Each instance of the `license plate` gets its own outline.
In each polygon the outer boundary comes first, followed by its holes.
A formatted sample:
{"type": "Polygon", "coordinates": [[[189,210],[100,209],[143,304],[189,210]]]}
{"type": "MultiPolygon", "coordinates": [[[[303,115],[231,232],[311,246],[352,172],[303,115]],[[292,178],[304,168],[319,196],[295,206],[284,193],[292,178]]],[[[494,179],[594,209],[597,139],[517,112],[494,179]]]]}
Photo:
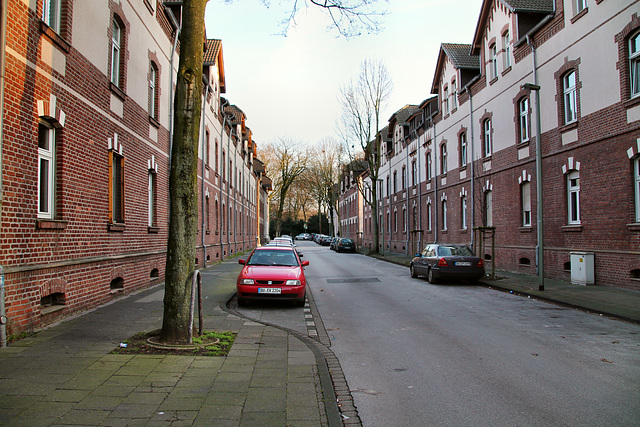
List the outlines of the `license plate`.
{"type": "Polygon", "coordinates": [[[281,288],[258,288],[258,293],[261,294],[281,294],[281,288]]]}
{"type": "Polygon", "coordinates": [[[471,262],[455,262],[455,265],[458,266],[471,266],[471,262]]]}

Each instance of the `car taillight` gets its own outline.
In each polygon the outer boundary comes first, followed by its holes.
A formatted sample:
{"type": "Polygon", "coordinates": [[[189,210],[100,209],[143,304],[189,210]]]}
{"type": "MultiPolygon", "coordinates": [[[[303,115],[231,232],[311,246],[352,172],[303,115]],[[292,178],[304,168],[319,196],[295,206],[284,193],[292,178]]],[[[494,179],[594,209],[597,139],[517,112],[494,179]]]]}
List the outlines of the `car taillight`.
{"type": "Polygon", "coordinates": [[[483,259],[479,259],[477,266],[480,267],[484,267],[484,264],[483,259]]]}
{"type": "Polygon", "coordinates": [[[438,266],[448,266],[448,264],[445,258],[440,258],[438,261],[438,266]]]}

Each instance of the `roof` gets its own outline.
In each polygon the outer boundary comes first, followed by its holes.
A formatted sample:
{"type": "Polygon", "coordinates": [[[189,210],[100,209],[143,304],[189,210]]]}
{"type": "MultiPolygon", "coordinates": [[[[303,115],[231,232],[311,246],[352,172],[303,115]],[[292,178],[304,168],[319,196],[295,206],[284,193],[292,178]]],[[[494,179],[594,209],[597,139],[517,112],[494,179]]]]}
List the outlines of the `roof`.
{"type": "MultiPolygon", "coordinates": [[[[408,119],[418,110],[419,110],[419,106],[410,104],[407,104],[399,110],[394,113],[389,119],[389,123],[390,122],[395,120],[399,125],[403,125],[407,123],[408,119]]],[[[391,129],[388,130],[391,131],[391,129]]]]}
{"type": "Polygon", "coordinates": [[[224,109],[226,114],[231,114],[234,116],[234,120],[231,122],[234,124],[238,124],[242,123],[242,118],[246,119],[246,115],[244,113],[240,108],[235,105],[227,105],[224,109]]]}
{"type": "Polygon", "coordinates": [[[553,0],[501,0],[501,2],[507,6],[511,11],[515,13],[522,12],[545,13],[553,12],[553,0]]]}
{"type": "Polygon", "coordinates": [[[472,44],[466,44],[442,43],[439,53],[432,85],[431,93],[435,94],[439,94],[439,83],[440,79],[446,59],[447,57],[456,69],[464,69],[480,71],[480,60],[478,55],[471,55],[472,44]]]}
{"type": "Polygon", "coordinates": [[[225,74],[221,40],[217,39],[207,39],[205,45],[205,50],[203,58],[203,66],[218,66],[221,94],[226,92],[225,74]]]}

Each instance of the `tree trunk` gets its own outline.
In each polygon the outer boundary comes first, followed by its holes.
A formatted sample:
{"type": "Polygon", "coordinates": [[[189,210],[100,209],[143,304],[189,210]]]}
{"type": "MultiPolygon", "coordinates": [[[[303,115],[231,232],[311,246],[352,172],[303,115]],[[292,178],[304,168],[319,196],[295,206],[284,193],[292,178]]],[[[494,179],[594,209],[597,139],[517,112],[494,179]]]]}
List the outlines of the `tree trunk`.
{"type": "Polygon", "coordinates": [[[170,205],[170,217],[165,275],[164,315],[160,340],[164,342],[184,343],[190,340],[190,310],[192,294],[192,278],[195,268],[198,207],[197,188],[197,154],[200,124],[204,29],[204,16],[206,0],[184,0],[182,8],[182,29],[180,37],[180,55],[174,104],[174,130],[169,183],[170,205]]]}

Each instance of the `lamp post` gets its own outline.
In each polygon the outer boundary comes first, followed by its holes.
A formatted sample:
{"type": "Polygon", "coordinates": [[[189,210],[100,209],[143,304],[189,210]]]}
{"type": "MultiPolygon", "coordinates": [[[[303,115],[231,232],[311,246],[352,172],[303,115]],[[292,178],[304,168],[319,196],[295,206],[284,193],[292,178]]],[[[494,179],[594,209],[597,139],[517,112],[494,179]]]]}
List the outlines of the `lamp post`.
{"type": "Polygon", "coordinates": [[[542,179],[542,152],[541,129],[540,106],[540,99],[539,92],[541,87],[537,84],[525,83],[523,87],[531,91],[535,92],[536,126],[536,184],[537,206],[537,250],[538,266],[539,290],[544,292],[544,270],[543,215],[542,179]]]}

